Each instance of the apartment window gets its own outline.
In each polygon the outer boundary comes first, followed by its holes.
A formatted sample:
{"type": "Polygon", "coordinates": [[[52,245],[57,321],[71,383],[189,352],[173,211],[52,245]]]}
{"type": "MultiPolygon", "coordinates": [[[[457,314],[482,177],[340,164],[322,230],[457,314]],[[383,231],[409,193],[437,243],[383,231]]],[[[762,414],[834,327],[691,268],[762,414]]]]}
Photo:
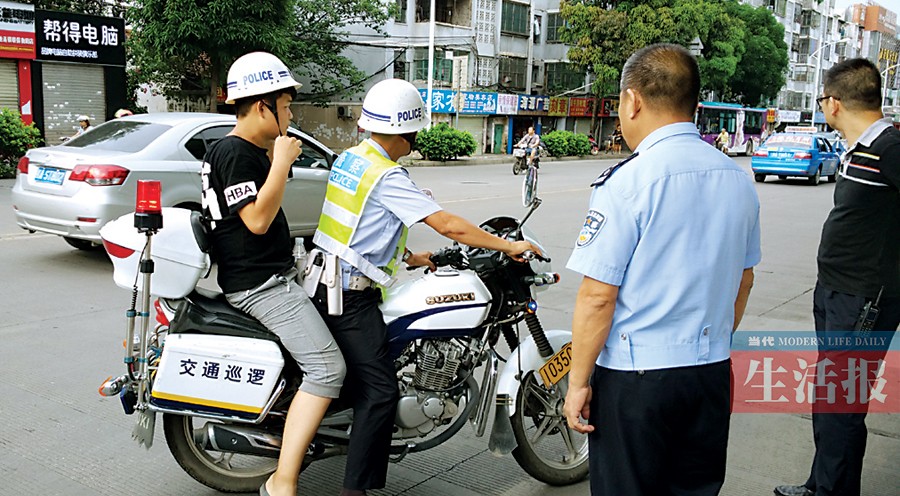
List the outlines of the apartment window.
{"type": "Polygon", "coordinates": [[[406,54],[405,50],[394,50],[393,77],[398,79],[408,80],[408,69],[406,59],[406,54]]]}
{"type": "Polygon", "coordinates": [[[529,5],[505,1],[502,5],[501,32],[528,36],[529,32],[529,5]]]}
{"type": "MultiPolygon", "coordinates": [[[[449,24],[464,26],[470,26],[472,14],[472,0],[435,0],[435,22],[449,24]]],[[[416,22],[428,22],[430,19],[430,12],[431,0],[416,0],[416,22]]]]}
{"type": "Polygon", "coordinates": [[[565,22],[559,13],[549,13],[547,19],[547,42],[560,42],[560,28],[564,26],[565,22]]]}
{"type": "Polygon", "coordinates": [[[395,22],[400,23],[407,23],[407,0],[396,0],[397,14],[395,18],[395,22]]]}
{"type": "MultiPolygon", "coordinates": [[[[443,51],[435,51],[433,71],[433,80],[449,83],[448,84],[452,82],[453,63],[452,59],[446,59],[443,51]]],[[[415,54],[414,69],[414,80],[428,80],[428,51],[425,49],[417,49],[415,54]]]]}
{"type": "Polygon", "coordinates": [[[525,89],[526,77],[527,60],[524,58],[504,57],[500,59],[499,70],[500,83],[508,88],[515,89],[525,89]]]}
{"type": "Polygon", "coordinates": [[[584,85],[585,77],[584,73],[574,69],[572,65],[568,63],[546,63],[546,85],[547,89],[551,94],[576,89],[584,85]]]}

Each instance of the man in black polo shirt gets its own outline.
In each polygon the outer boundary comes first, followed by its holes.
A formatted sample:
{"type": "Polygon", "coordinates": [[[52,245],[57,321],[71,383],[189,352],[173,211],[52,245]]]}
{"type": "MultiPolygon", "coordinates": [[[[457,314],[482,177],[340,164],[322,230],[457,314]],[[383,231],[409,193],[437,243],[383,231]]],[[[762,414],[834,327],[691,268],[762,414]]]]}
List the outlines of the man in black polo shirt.
{"type": "MultiPolygon", "coordinates": [[[[845,375],[849,359],[860,357],[870,361],[883,357],[900,322],[900,134],[881,113],[881,78],[877,67],[865,59],[850,59],[834,66],[825,74],[823,95],[817,99],[828,124],[843,133],[851,147],[843,156],[834,196],[834,206],[824,225],[818,255],[818,279],[814,294],[814,315],[817,336],[825,343],[834,343],[836,338],[849,338],[855,344],[858,337],[883,338],[869,341],[885,343],[875,349],[859,350],[837,349],[819,344],[819,363],[828,358],[835,364],[829,369],[845,375]],[[859,323],[864,316],[875,318],[872,330],[860,329],[859,323]],[[878,308],[877,315],[865,311],[867,303],[878,308]]],[[[813,425],[816,450],[809,479],[801,486],[778,486],[774,493],[784,496],[859,496],[867,432],[865,424],[866,407],[853,409],[848,405],[828,405],[818,397],[813,406],[813,425]]]]}

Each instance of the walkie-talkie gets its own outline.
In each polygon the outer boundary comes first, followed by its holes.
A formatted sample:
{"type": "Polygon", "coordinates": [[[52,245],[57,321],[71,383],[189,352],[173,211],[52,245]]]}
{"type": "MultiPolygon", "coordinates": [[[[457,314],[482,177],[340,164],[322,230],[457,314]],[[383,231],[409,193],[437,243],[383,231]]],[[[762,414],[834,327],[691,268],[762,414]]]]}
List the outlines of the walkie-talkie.
{"type": "Polygon", "coordinates": [[[875,323],[877,320],[880,310],[878,306],[883,290],[883,286],[874,301],[867,301],[862,309],[853,330],[859,333],[861,337],[866,338],[874,329],[875,323]]]}

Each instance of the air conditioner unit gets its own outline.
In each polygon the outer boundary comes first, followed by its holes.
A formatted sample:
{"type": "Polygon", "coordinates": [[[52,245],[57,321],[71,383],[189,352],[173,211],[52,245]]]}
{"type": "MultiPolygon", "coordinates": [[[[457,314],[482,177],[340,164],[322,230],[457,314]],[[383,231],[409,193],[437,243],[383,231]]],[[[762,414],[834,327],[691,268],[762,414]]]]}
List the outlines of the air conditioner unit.
{"type": "Polygon", "coordinates": [[[337,109],[337,114],[338,118],[343,119],[353,119],[353,112],[351,106],[347,105],[339,105],[335,108],[337,109]]]}

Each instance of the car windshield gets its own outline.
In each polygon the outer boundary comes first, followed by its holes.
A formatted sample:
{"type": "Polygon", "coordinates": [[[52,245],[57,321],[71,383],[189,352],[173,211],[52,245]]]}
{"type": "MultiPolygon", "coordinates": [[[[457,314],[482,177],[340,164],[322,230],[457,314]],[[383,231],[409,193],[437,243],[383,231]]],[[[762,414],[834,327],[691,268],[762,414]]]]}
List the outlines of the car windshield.
{"type": "Polygon", "coordinates": [[[789,135],[777,136],[771,136],[764,146],[771,147],[775,146],[786,147],[799,148],[803,147],[808,148],[812,148],[812,136],[804,135],[789,135]]]}
{"type": "Polygon", "coordinates": [[[84,134],[65,143],[64,146],[71,147],[132,153],[141,150],[172,127],[167,125],[135,121],[113,120],[102,125],[84,134]]]}

